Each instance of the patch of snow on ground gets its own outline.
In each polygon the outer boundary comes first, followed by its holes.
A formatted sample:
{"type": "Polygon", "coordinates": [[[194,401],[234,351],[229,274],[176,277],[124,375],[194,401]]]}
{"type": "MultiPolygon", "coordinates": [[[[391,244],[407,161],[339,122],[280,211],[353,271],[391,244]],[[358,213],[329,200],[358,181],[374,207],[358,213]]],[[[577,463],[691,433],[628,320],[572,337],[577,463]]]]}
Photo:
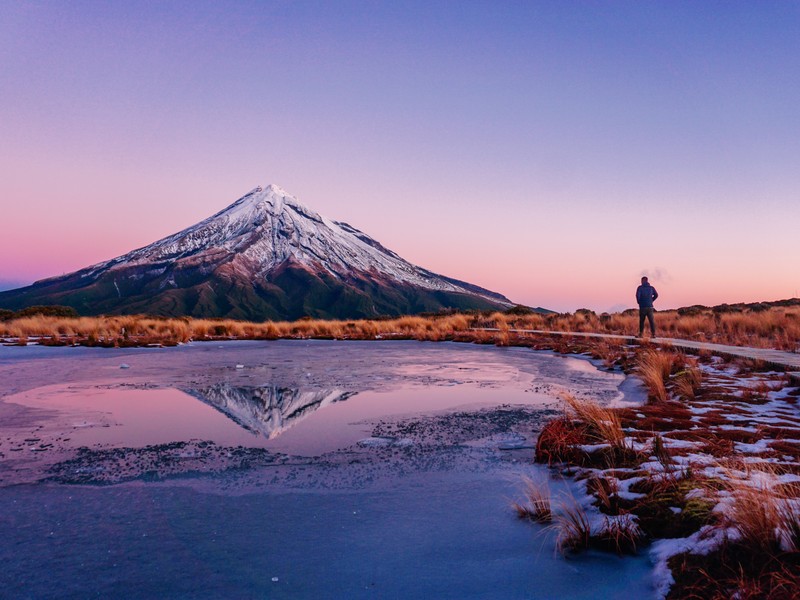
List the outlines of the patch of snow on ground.
{"type": "Polygon", "coordinates": [[[610,444],[606,443],[602,443],[598,444],[594,444],[590,445],[591,444],[578,445],[577,447],[586,453],[591,454],[597,451],[610,447],[610,444]]]}
{"type": "Polygon", "coordinates": [[[653,543],[650,552],[650,557],[654,564],[654,583],[658,597],[665,598],[670,588],[675,581],[667,563],[671,557],[687,552],[699,555],[706,555],[718,548],[730,534],[729,530],[705,526],[697,532],[686,538],[662,539],[653,543]]]}
{"type": "Polygon", "coordinates": [[[739,431],[743,432],[754,433],[758,431],[757,427],[749,426],[743,426],[728,424],[723,424],[715,427],[719,430],[730,431],[739,431]]]}
{"type": "MultiPolygon", "coordinates": [[[[720,409],[716,406],[710,406],[704,407],[690,406],[689,408],[690,412],[696,415],[701,415],[718,410],[720,409]]],[[[643,414],[642,417],[643,419],[643,414]]]]}
{"type": "Polygon", "coordinates": [[[693,441],[676,439],[664,436],[666,437],[662,437],[664,444],[667,448],[675,449],[679,448],[692,449],[702,446],[702,443],[693,441]]]}

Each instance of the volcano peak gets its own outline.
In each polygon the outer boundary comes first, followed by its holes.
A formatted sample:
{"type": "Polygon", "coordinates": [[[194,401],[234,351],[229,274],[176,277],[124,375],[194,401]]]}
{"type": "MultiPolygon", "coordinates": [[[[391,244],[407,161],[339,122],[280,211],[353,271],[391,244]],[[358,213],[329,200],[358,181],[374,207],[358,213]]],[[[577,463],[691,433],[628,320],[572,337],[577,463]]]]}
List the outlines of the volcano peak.
{"type": "Polygon", "coordinates": [[[512,305],[504,296],[467,283],[436,274],[408,262],[353,226],[324,218],[277,185],[258,186],[216,214],[177,233],[116,258],[61,277],[44,280],[26,288],[0,293],[0,305],[11,308],[32,304],[62,304],[74,307],[83,314],[140,312],[170,316],[226,317],[256,319],[293,319],[303,316],[351,318],[407,314],[451,308],[497,309],[512,305]]]}

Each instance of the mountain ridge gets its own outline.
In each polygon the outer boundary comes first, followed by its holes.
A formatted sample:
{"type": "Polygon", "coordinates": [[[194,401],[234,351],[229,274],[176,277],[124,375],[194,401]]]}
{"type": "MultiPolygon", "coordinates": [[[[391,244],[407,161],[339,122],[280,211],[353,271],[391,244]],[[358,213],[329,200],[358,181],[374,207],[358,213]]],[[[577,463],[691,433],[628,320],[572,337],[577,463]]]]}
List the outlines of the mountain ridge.
{"type": "Polygon", "coordinates": [[[333,221],[317,213],[273,183],[265,187],[258,186],[222,210],[185,229],[127,253],[68,274],[40,280],[25,288],[0,292],[0,307],[13,309],[34,304],[59,304],[75,308],[82,314],[128,314],[138,312],[167,316],[226,317],[259,320],[294,319],[304,316],[323,318],[359,318],[427,312],[450,308],[467,309],[507,308],[513,304],[503,295],[475,285],[429,271],[408,262],[364,232],[343,221],[333,221]]]}

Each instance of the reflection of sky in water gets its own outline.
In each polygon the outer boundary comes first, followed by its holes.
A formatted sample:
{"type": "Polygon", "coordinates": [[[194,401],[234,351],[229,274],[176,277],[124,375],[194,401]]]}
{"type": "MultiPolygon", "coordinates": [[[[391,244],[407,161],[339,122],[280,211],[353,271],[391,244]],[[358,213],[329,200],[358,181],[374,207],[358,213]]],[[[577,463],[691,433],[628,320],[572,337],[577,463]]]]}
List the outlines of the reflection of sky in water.
{"type": "Polygon", "coordinates": [[[175,389],[129,389],[104,386],[48,386],[10,397],[7,401],[38,408],[54,409],[58,414],[46,428],[68,433],[72,446],[142,446],[194,439],[213,441],[219,445],[265,447],[295,454],[317,454],[349,445],[370,434],[371,425],[363,421],[419,413],[428,413],[464,408],[473,409],[501,404],[543,405],[553,401],[550,397],[525,391],[522,381],[500,387],[485,388],[472,384],[458,384],[450,386],[408,386],[383,392],[370,391],[359,393],[330,390],[301,389],[272,386],[248,387],[225,384],[183,391],[175,389]]]}
{"type": "Polygon", "coordinates": [[[115,362],[116,383],[108,382],[109,364],[101,362],[94,378],[84,377],[80,383],[47,385],[6,397],[4,401],[54,411],[55,417],[43,420],[40,437],[68,437],[61,447],[96,446],[141,446],[191,440],[209,440],[221,445],[260,446],[295,454],[317,454],[350,445],[371,433],[370,421],[399,416],[505,404],[539,406],[556,403],[563,390],[607,404],[619,400],[622,374],[599,371],[586,360],[515,348],[488,348],[453,344],[325,342],[305,343],[275,342],[189,347],[159,354],[141,353],[127,357],[133,368],[121,372],[115,362]]]}
{"type": "Polygon", "coordinates": [[[499,390],[465,385],[449,387],[419,387],[383,392],[364,392],[334,406],[328,406],[310,415],[299,425],[285,431],[267,446],[274,449],[293,454],[318,454],[349,445],[371,434],[371,421],[383,418],[466,408],[473,409],[507,403],[511,404],[542,405],[551,399],[515,388],[499,390]]]}
{"type": "Polygon", "coordinates": [[[7,398],[6,401],[37,408],[55,409],[58,415],[45,425],[47,429],[59,428],[70,437],[71,445],[78,446],[86,445],[141,446],[168,443],[173,441],[193,439],[211,440],[228,445],[260,445],[258,437],[210,406],[179,390],[173,389],[120,389],[96,387],[49,386],[7,398]]]}

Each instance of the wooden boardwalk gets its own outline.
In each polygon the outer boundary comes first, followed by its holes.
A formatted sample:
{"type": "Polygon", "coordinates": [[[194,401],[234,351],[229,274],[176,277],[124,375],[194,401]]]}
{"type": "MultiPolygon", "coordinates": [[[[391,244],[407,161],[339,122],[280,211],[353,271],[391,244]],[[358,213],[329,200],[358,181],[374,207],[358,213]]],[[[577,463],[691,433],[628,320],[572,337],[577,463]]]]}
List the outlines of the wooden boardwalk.
{"type": "MultiPolygon", "coordinates": [[[[601,339],[614,339],[632,342],[648,340],[658,344],[669,345],[675,348],[693,351],[707,351],[717,355],[739,357],[761,361],[796,372],[790,374],[796,379],[800,380],[800,354],[780,350],[757,348],[735,346],[672,338],[639,338],[629,335],[576,332],[570,332],[518,329],[508,329],[509,332],[521,335],[556,335],[572,337],[583,337],[601,339]]],[[[482,328],[487,331],[500,331],[495,328],[482,328]]]]}

